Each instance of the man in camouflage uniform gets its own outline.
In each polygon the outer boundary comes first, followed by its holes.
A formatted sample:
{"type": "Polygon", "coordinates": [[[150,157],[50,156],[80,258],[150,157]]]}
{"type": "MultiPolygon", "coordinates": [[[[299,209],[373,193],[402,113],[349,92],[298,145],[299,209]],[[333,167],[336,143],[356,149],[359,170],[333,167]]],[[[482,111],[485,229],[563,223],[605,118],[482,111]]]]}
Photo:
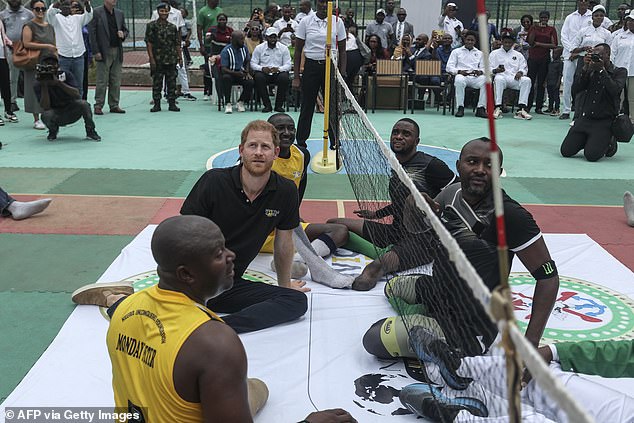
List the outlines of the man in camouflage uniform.
{"type": "Polygon", "coordinates": [[[176,105],[176,93],[175,95],[177,73],[176,64],[182,65],[182,59],[180,41],[180,35],[175,25],[168,22],[167,18],[169,14],[170,6],[166,3],[162,3],[157,6],[158,20],[147,23],[145,38],[151,69],[151,74],[153,78],[153,83],[152,92],[154,105],[150,112],[156,112],[160,111],[161,92],[164,78],[167,86],[167,94],[169,106],[169,110],[177,112],[181,110],[176,105]]]}

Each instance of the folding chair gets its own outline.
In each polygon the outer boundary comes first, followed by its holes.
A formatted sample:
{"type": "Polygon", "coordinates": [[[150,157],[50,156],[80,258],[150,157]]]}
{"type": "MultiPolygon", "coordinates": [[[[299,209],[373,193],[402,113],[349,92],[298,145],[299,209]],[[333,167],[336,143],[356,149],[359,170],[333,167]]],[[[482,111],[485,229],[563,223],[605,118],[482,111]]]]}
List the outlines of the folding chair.
{"type": "MultiPolygon", "coordinates": [[[[441,62],[438,60],[419,60],[415,62],[415,71],[411,79],[408,83],[406,106],[404,113],[407,113],[407,109],[410,108],[413,115],[416,102],[422,102],[424,111],[425,108],[425,100],[417,98],[416,93],[422,89],[431,89],[435,92],[440,89],[443,102],[443,115],[446,114],[447,85],[445,84],[441,69],[441,62]],[[434,85],[430,83],[419,83],[420,77],[430,78],[435,77],[439,79],[441,85],[434,85]],[[410,99],[410,92],[412,97],[410,99]]],[[[438,105],[437,110],[439,110],[440,105],[438,105]]]]}
{"type": "Polygon", "coordinates": [[[405,82],[407,77],[402,72],[402,60],[378,59],[376,65],[376,72],[373,78],[373,96],[372,113],[375,112],[377,101],[377,90],[378,86],[385,87],[394,87],[398,81],[399,95],[399,101],[398,99],[399,108],[404,107],[403,102],[403,92],[407,87],[405,82]]]}

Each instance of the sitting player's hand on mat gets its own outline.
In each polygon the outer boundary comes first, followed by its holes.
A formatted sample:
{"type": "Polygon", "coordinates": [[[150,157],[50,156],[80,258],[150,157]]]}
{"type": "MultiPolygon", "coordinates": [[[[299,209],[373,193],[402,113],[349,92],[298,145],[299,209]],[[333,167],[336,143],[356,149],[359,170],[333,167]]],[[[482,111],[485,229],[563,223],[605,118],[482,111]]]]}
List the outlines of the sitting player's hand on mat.
{"type": "Polygon", "coordinates": [[[376,213],[375,211],[362,209],[360,210],[355,210],[354,213],[359,217],[365,219],[375,219],[377,218],[376,213]]]}
{"type": "Polygon", "coordinates": [[[300,280],[291,280],[289,288],[297,290],[301,292],[308,292],[312,290],[309,287],[305,286],[307,282],[300,280]]]}
{"type": "Polygon", "coordinates": [[[346,411],[342,409],[330,409],[309,414],[301,423],[357,423],[357,421],[346,411]]]}

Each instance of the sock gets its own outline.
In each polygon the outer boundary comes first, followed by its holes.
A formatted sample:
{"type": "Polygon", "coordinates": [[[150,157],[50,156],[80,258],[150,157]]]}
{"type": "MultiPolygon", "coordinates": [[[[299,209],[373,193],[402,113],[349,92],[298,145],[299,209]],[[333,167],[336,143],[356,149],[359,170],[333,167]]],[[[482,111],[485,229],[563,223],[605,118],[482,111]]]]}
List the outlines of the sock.
{"type": "Polygon", "coordinates": [[[410,304],[401,298],[397,297],[389,297],[388,301],[394,310],[400,315],[416,315],[414,314],[426,315],[425,307],[421,304],[410,304]]]}
{"type": "Polygon", "coordinates": [[[349,232],[349,238],[347,243],[343,247],[343,248],[362,254],[375,260],[387,252],[392,248],[389,247],[383,248],[379,248],[370,242],[366,240],[360,236],[352,232],[349,232]]]}
{"type": "Polygon", "coordinates": [[[624,193],[624,208],[627,219],[628,225],[634,227],[634,196],[629,191],[624,193]]]}
{"type": "MultiPolygon", "coordinates": [[[[304,277],[308,273],[308,269],[307,265],[303,262],[303,258],[299,260],[294,260],[292,264],[291,271],[291,279],[300,279],[304,277]]],[[[272,259],[270,265],[272,270],[277,273],[274,259],[272,259]]]]}
{"type": "Polygon", "coordinates": [[[46,209],[49,205],[53,199],[47,198],[29,202],[23,202],[15,201],[10,204],[6,209],[11,213],[13,220],[20,220],[25,219],[41,212],[46,209]]]}
{"type": "Polygon", "coordinates": [[[333,288],[342,288],[351,287],[354,277],[344,275],[337,272],[324,261],[322,257],[317,254],[310,242],[301,225],[294,229],[293,236],[295,247],[298,253],[303,259],[311,273],[311,279],[315,282],[320,283],[333,288]]]}

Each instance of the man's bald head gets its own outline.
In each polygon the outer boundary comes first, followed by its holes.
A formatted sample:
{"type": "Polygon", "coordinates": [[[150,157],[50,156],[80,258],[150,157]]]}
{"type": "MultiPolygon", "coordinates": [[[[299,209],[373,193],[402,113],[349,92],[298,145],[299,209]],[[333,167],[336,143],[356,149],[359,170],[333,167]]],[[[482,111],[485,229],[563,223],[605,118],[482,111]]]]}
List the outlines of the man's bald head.
{"type": "Polygon", "coordinates": [[[224,245],[224,237],[218,226],[210,220],[199,216],[188,215],[168,218],[157,227],[152,237],[151,248],[153,256],[159,268],[167,272],[174,272],[178,266],[186,265],[205,255],[209,255],[224,245]]]}
{"type": "MultiPolygon", "coordinates": [[[[489,150],[491,141],[488,137],[481,137],[469,141],[463,146],[461,150],[459,159],[461,159],[465,153],[471,151],[472,148],[479,145],[486,145],[489,150]]],[[[502,166],[503,160],[503,154],[501,149],[498,144],[498,148],[500,160],[500,166],[502,166]]]]}

